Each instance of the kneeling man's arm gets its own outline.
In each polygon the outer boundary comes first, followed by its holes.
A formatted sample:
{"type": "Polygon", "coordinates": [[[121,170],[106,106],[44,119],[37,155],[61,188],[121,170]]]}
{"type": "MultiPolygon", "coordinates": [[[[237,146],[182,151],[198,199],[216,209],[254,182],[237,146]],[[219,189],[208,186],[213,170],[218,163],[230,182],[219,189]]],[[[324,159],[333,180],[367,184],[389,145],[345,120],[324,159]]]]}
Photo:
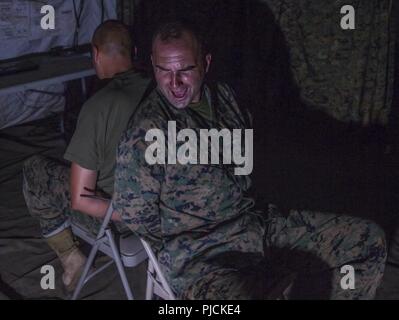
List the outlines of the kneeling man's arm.
{"type": "MultiPolygon", "coordinates": [[[[87,190],[96,190],[97,172],[95,171],[86,169],[80,166],[76,163],[72,161],[71,170],[70,188],[71,192],[71,203],[72,209],[77,210],[81,212],[92,216],[98,218],[104,218],[105,215],[110,202],[104,200],[81,196],[84,194],[95,195],[95,193],[87,190]]],[[[112,220],[117,221],[121,220],[119,215],[115,211],[112,216],[112,220]]]]}

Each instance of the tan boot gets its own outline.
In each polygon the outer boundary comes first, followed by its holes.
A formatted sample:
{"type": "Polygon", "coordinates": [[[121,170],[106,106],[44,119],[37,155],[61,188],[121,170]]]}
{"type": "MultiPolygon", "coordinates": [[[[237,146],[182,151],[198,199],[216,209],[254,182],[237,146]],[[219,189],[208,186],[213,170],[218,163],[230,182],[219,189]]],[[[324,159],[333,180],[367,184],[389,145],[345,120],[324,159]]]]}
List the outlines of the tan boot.
{"type": "Polygon", "coordinates": [[[87,259],[81,252],[74,241],[72,233],[69,228],[53,236],[46,239],[50,247],[55,251],[57,255],[60,259],[64,272],[62,277],[63,283],[67,291],[71,292],[75,289],[82,272],[87,259]]]}
{"type": "Polygon", "coordinates": [[[73,292],[75,289],[82,273],[87,259],[81,252],[77,247],[76,249],[71,252],[67,255],[60,257],[61,262],[64,269],[64,272],[62,276],[62,279],[66,289],[69,292],[73,292]]]}

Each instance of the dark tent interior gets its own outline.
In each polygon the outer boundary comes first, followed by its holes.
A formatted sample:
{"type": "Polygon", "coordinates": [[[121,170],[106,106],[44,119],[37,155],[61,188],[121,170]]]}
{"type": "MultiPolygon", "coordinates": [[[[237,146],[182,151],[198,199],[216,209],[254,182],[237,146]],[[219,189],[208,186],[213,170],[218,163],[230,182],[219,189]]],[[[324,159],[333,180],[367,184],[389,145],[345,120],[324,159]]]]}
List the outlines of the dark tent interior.
{"type": "MultiPolygon", "coordinates": [[[[269,0],[152,0],[94,1],[89,6],[88,2],[67,0],[60,11],[66,16],[71,13],[71,20],[56,14],[56,19],[62,19],[57,36],[45,41],[46,35],[43,31],[25,46],[26,38],[11,32],[8,23],[17,23],[22,14],[15,9],[15,0],[0,2],[0,43],[6,40],[0,50],[0,299],[67,299],[58,276],[54,290],[43,290],[40,285],[42,265],[52,265],[60,275],[61,267],[57,257],[42,238],[38,221],[29,215],[22,193],[22,164],[35,153],[61,159],[74,130],[80,109],[85,100],[102,86],[89,65],[82,69],[92,70],[73,78],[61,78],[73,67],[60,60],[43,72],[59,80],[35,86],[28,86],[40,69],[6,74],[1,73],[3,62],[34,60],[37,56],[78,58],[90,51],[90,38],[97,24],[108,18],[117,18],[130,26],[138,51],[134,58],[137,68],[151,72],[150,54],[151,34],[158,23],[167,18],[184,18],[197,24],[206,37],[213,60],[208,78],[224,81],[234,88],[240,105],[247,107],[253,115],[254,143],[253,195],[259,210],[267,208],[268,203],[274,203],[284,211],[293,208],[354,215],[373,220],[384,229],[389,247],[398,247],[388,259],[382,284],[377,292],[377,299],[399,299],[399,234],[394,236],[395,229],[399,230],[398,207],[399,120],[398,61],[397,39],[399,4],[390,0],[351,1],[269,0]],[[356,29],[344,31],[340,25],[341,17],[340,8],[348,3],[356,9],[356,29]],[[53,49],[58,46],[67,47],[71,50],[53,49]],[[68,29],[69,22],[76,29],[68,29]],[[20,85],[18,90],[9,90],[20,85]]],[[[124,291],[115,266],[98,275],[83,290],[81,299],[125,299],[124,291]]],[[[126,270],[136,298],[144,300],[146,263],[126,270]]],[[[96,263],[100,264],[111,259],[102,254],[96,263]]],[[[31,11],[38,7],[33,1],[26,1],[31,11]]],[[[89,247],[82,242],[83,249],[87,254],[89,247]]]]}

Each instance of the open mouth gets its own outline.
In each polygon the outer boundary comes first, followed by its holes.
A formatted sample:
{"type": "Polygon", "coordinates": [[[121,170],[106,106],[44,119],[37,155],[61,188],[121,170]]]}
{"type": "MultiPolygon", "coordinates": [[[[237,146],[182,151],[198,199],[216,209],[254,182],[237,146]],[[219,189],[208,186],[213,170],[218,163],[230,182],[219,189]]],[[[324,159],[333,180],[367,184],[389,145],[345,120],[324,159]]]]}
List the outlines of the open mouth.
{"type": "Polygon", "coordinates": [[[185,98],[187,91],[187,89],[182,90],[176,91],[171,90],[172,95],[175,99],[180,100],[184,98],[185,98]]]}

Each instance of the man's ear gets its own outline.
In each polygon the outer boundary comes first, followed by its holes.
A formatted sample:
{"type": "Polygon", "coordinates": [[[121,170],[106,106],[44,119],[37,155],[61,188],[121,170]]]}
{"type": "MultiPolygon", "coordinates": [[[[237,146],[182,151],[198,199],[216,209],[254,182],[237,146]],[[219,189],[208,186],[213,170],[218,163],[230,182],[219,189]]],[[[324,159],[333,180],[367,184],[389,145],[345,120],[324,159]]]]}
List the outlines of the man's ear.
{"type": "Polygon", "coordinates": [[[99,61],[99,51],[97,47],[96,46],[92,46],[93,56],[93,61],[97,64],[99,61]]]}
{"type": "Polygon", "coordinates": [[[151,59],[151,63],[154,68],[153,54],[152,56],[152,53],[150,57],[151,59]]]}
{"type": "Polygon", "coordinates": [[[210,67],[211,62],[212,58],[211,54],[207,54],[205,57],[205,72],[207,73],[210,67]]]}

